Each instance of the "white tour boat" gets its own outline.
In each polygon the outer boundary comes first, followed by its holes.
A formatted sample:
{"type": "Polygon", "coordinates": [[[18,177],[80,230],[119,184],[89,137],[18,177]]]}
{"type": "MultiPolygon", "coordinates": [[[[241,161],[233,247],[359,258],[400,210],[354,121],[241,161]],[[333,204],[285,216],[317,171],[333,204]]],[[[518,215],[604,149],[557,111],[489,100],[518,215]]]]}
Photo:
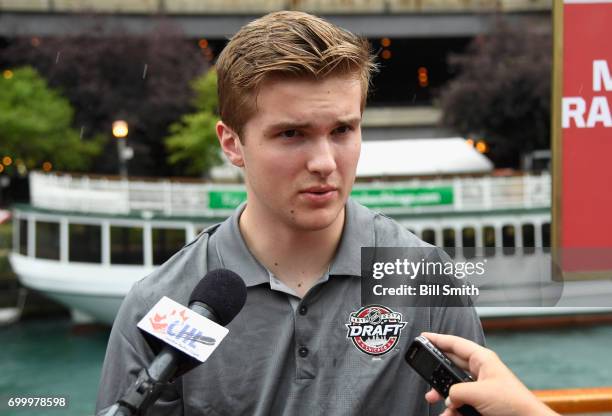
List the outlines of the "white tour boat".
{"type": "MultiPolygon", "coordinates": [[[[75,319],[112,323],[121,301],[134,282],[152,271],[208,225],[223,221],[246,196],[244,185],[233,183],[178,182],[167,180],[141,180],[37,173],[30,173],[31,204],[13,206],[14,241],[10,261],[23,286],[43,293],[70,308],[75,319]]],[[[399,180],[406,172],[392,171],[396,163],[383,143],[365,142],[352,197],[363,204],[394,218],[424,240],[444,248],[480,247],[487,251],[489,260],[498,259],[498,267],[516,277],[523,270],[529,273],[530,255],[509,254],[507,249],[536,246],[541,254],[547,255],[551,232],[551,178],[548,173],[501,176],[486,174],[492,167],[486,158],[475,157],[471,166],[461,165],[455,173],[471,173],[476,175],[421,179],[399,180]],[[386,163],[380,164],[377,152],[387,154],[386,163]]],[[[559,314],[608,310],[592,296],[610,297],[612,286],[610,281],[566,282],[563,287],[563,297],[557,307],[479,307],[480,316],[559,314]]],[[[453,165],[451,157],[445,166],[452,171],[453,165]]],[[[448,149],[451,142],[441,143],[448,149]]]]}

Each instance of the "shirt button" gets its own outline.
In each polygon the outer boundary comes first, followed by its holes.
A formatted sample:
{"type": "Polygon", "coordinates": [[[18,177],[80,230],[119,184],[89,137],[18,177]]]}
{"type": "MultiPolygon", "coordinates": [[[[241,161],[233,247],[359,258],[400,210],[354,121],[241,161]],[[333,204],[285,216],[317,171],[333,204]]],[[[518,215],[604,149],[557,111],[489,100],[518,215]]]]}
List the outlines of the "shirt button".
{"type": "Polygon", "coordinates": [[[306,315],[308,311],[308,307],[304,305],[302,305],[299,309],[299,314],[302,315],[306,315]]]}
{"type": "Polygon", "coordinates": [[[298,352],[299,356],[303,358],[307,357],[307,356],[309,352],[308,348],[307,348],[303,346],[299,348],[298,352]]]}

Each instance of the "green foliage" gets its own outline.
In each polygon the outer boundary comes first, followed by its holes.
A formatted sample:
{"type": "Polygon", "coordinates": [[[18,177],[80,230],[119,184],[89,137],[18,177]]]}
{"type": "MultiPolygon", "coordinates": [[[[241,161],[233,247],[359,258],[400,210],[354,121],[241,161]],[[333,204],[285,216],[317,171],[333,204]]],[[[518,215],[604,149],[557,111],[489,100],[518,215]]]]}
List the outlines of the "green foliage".
{"type": "Polygon", "coordinates": [[[68,170],[81,170],[87,167],[92,157],[99,153],[101,139],[86,141],[81,140],[78,132],[71,127],[73,111],[67,99],[48,87],[46,82],[32,67],[22,67],[11,72],[6,70],[0,81],[0,155],[9,155],[16,161],[21,161],[28,168],[40,168],[45,161],[50,161],[55,169],[68,170]]]}
{"type": "Polygon", "coordinates": [[[177,122],[170,126],[171,135],[165,139],[166,146],[169,153],[168,161],[172,164],[179,164],[184,165],[187,172],[193,174],[205,174],[214,166],[220,164],[222,160],[220,156],[218,143],[215,131],[215,125],[218,119],[217,114],[217,79],[215,71],[211,70],[194,80],[192,86],[196,93],[194,104],[197,112],[185,115],[177,122]]]}
{"type": "MultiPolygon", "coordinates": [[[[10,249],[12,245],[12,225],[10,221],[0,224],[0,282],[15,278],[13,271],[8,260],[8,256],[10,249]]],[[[17,221],[14,218],[13,221],[17,221]]]]}
{"type": "MultiPolygon", "coordinates": [[[[12,244],[12,222],[8,221],[0,225],[0,253],[10,249],[12,244]]],[[[15,219],[12,221],[16,221],[15,219]]]]}
{"type": "Polygon", "coordinates": [[[441,103],[444,124],[464,135],[485,138],[490,146],[489,156],[498,167],[518,167],[521,153],[549,147],[550,125],[550,89],[552,54],[552,39],[549,33],[538,32],[522,26],[514,27],[500,21],[492,32],[475,38],[465,54],[452,57],[451,62],[460,69],[460,75],[447,84],[441,95],[441,103]]]}
{"type": "Polygon", "coordinates": [[[192,109],[193,91],[189,82],[208,68],[209,59],[192,39],[185,36],[177,26],[167,21],[158,21],[147,34],[134,34],[101,19],[92,19],[90,24],[84,24],[66,36],[39,37],[34,46],[31,36],[13,37],[7,42],[0,42],[0,63],[8,67],[32,66],[41,74],[52,88],[58,88],[74,109],[74,126],[86,140],[99,135],[105,136],[104,150],[91,162],[91,172],[116,175],[118,166],[116,143],[111,137],[111,124],[118,119],[125,119],[129,125],[128,145],[134,150],[134,156],[129,162],[129,174],[136,176],[173,176],[182,172],[180,168],[167,165],[167,153],[163,139],[168,135],[168,127],[192,109]]]}

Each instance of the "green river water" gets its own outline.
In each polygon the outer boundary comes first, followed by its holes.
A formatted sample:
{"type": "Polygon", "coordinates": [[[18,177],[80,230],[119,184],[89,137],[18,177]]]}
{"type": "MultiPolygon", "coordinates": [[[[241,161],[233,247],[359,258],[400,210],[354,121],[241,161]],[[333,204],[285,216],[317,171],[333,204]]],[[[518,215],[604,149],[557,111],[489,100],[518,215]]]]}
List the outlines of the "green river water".
{"type": "MultiPolygon", "coordinates": [[[[0,329],[0,415],[32,416],[59,415],[92,415],[100,372],[109,331],[103,330],[85,334],[75,334],[68,319],[28,321],[0,329]],[[46,409],[8,408],[7,399],[17,396],[59,397],[65,395],[70,403],[65,409],[46,409]]],[[[531,389],[583,387],[612,385],[612,326],[603,326],[549,331],[487,334],[487,342],[531,389]]]]}

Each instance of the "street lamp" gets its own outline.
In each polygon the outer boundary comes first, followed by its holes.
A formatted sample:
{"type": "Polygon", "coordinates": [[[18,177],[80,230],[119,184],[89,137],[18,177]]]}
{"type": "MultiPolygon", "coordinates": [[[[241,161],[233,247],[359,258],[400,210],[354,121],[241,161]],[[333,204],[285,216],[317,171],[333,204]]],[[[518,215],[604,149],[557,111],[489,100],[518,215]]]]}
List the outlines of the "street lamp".
{"type": "Polygon", "coordinates": [[[128,125],[126,121],[122,120],[115,120],[112,125],[112,132],[113,136],[117,139],[117,149],[119,160],[119,171],[120,175],[123,179],[127,179],[128,174],[127,167],[127,161],[133,157],[133,149],[127,146],[126,142],[129,131],[128,125]]]}
{"type": "Polygon", "coordinates": [[[117,138],[126,138],[128,134],[129,131],[127,122],[123,120],[117,120],[113,122],[112,127],[112,132],[114,137],[117,138]]]}

